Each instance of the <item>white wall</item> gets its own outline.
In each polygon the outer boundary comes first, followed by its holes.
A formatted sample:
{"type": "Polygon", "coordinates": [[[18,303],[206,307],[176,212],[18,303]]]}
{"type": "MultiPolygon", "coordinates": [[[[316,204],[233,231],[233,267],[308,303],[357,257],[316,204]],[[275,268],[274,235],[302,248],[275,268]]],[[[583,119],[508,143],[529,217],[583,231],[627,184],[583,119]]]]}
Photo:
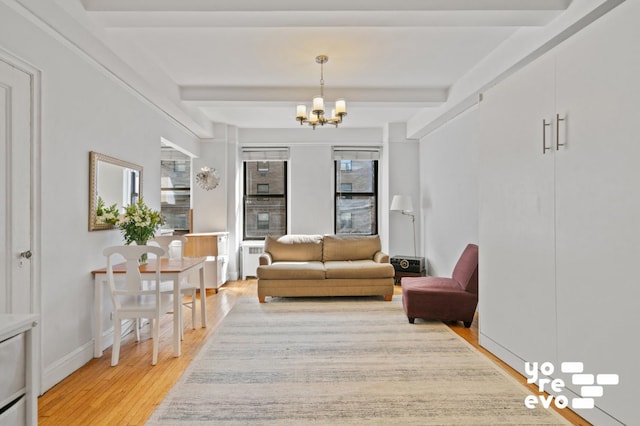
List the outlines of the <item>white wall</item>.
{"type": "Polygon", "coordinates": [[[216,139],[210,139],[202,140],[200,147],[200,156],[192,160],[192,184],[193,232],[206,232],[229,231],[229,224],[226,207],[229,189],[229,182],[227,174],[229,147],[227,140],[227,125],[215,125],[216,139]],[[201,168],[205,166],[216,170],[220,178],[220,184],[214,189],[207,191],[198,185],[193,177],[201,168]]]}
{"type": "MultiPolygon", "coordinates": [[[[382,129],[365,129],[323,128],[316,130],[303,128],[301,129],[239,129],[238,142],[239,146],[256,146],[254,145],[290,147],[290,156],[288,173],[288,232],[294,234],[332,234],[334,230],[333,214],[334,194],[334,166],[332,158],[332,146],[356,146],[361,145],[382,146],[382,129]]],[[[241,193],[237,200],[242,203],[241,193]]],[[[384,207],[379,203],[379,212],[384,207]]],[[[241,173],[238,178],[242,179],[241,173]]]]}
{"type": "MultiPolygon", "coordinates": [[[[411,197],[414,208],[415,222],[416,256],[422,256],[421,244],[422,238],[422,230],[420,220],[421,213],[420,202],[419,159],[418,140],[406,139],[406,127],[404,123],[394,123],[389,125],[388,146],[388,160],[389,175],[388,190],[389,194],[388,201],[383,207],[388,211],[394,195],[406,195],[411,197]]],[[[393,256],[397,255],[414,256],[414,239],[412,218],[399,212],[388,212],[389,231],[389,254],[393,256]]]]}
{"type": "MultiPolygon", "coordinates": [[[[102,68],[86,59],[65,43],[53,37],[4,4],[0,2],[0,47],[29,63],[42,72],[41,203],[41,291],[43,388],[47,389],[92,358],[93,279],[90,271],[104,266],[105,262],[101,252],[104,247],[121,243],[121,234],[116,230],[88,232],[89,151],[93,150],[143,166],[143,194],[146,202],[155,208],[159,208],[160,158],[160,138],[164,137],[178,144],[191,147],[198,140],[121,84],[102,68]]],[[[107,316],[104,321],[110,326],[107,316]]]]}
{"type": "Polygon", "coordinates": [[[429,275],[450,276],[457,259],[467,243],[478,243],[478,193],[477,180],[478,172],[477,149],[477,107],[472,108],[420,140],[420,183],[422,214],[423,240],[423,248],[429,267],[429,275]]]}
{"type": "Polygon", "coordinates": [[[334,198],[334,166],[332,158],[331,145],[300,145],[292,146],[290,150],[289,175],[289,232],[293,234],[332,234],[334,230],[333,212],[334,198]]]}

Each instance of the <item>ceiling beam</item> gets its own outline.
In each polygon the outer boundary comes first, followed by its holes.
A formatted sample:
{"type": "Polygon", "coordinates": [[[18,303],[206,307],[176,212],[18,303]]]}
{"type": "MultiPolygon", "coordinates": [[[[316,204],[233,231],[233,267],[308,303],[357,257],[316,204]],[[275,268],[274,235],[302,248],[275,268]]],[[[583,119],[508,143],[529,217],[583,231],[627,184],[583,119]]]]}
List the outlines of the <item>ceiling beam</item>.
{"type": "MultiPolygon", "coordinates": [[[[318,93],[318,87],[255,87],[211,86],[180,86],[180,97],[182,101],[227,103],[231,102],[246,103],[309,103],[318,93]]],[[[326,100],[334,100],[340,98],[346,99],[348,103],[392,104],[396,106],[424,106],[438,104],[446,102],[448,95],[448,88],[407,87],[403,88],[346,88],[335,87],[324,90],[326,100]]]]}
{"type": "Polygon", "coordinates": [[[348,1],[340,0],[324,0],[320,2],[304,2],[297,0],[213,0],[81,0],[87,11],[148,11],[159,12],[163,11],[182,12],[194,11],[235,12],[306,11],[311,12],[328,11],[357,11],[361,12],[392,11],[471,11],[475,10],[494,11],[533,11],[552,10],[561,11],[566,9],[572,0],[352,0],[348,1]]]}
{"type": "Polygon", "coordinates": [[[497,11],[461,11],[379,11],[373,12],[351,11],[336,12],[332,11],[304,12],[300,11],[282,12],[210,12],[182,11],[178,12],[164,11],[150,13],[145,11],[89,12],[102,26],[109,28],[222,28],[232,27],[245,28],[330,27],[468,27],[521,27],[544,26],[557,17],[560,12],[555,10],[497,11]]]}

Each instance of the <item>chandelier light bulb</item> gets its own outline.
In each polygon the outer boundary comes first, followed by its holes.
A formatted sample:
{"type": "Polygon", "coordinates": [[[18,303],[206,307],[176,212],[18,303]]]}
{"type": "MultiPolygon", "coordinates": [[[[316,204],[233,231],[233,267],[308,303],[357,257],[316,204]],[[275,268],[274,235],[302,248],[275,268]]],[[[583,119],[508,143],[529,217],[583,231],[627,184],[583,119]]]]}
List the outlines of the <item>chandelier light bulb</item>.
{"type": "Polygon", "coordinates": [[[319,113],[322,114],[324,113],[324,101],[322,97],[318,96],[313,98],[313,109],[312,111],[317,114],[319,113]]]}
{"type": "Polygon", "coordinates": [[[303,119],[303,120],[307,118],[307,114],[306,105],[297,105],[297,116],[295,116],[299,119],[303,119]]]}

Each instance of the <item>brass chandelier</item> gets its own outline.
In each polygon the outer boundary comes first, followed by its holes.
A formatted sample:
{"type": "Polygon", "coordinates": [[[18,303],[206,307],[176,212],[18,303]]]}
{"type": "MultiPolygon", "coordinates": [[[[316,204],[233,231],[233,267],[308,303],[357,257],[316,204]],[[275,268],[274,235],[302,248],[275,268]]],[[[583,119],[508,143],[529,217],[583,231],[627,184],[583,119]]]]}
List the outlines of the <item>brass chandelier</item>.
{"type": "Polygon", "coordinates": [[[323,65],[328,62],[328,56],[324,55],[320,55],[316,57],[316,62],[321,65],[320,84],[320,95],[313,98],[311,114],[307,117],[307,107],[303,104],[297,106],[296,120],[300,122],[300,124],[307,123],[315,129],[317,125],[333,124],[336,128],[342,121],[344,116],[347,115],[346,108],[346,103],[344,99],[338,99],[335,103],[335,109],[333,109],[330,118],[325,117],[324,95],[323,90],[324,86],[323,69],[323,65]]]}

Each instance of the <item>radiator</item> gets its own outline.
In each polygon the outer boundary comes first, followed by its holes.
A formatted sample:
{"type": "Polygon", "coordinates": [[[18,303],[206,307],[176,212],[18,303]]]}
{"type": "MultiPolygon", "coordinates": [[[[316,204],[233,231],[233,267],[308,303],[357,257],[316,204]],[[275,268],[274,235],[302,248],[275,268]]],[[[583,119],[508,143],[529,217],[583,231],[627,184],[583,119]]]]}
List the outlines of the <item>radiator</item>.
{"type": "Polygon", "coordinates": [[[246,241],[241,243],[241,253],[242,251],[241,261],[242,279],[246,279],[246,277],[257,277],[256,272],[259,265],[259,257],[264,251],[264,241],[246,241]]]}

